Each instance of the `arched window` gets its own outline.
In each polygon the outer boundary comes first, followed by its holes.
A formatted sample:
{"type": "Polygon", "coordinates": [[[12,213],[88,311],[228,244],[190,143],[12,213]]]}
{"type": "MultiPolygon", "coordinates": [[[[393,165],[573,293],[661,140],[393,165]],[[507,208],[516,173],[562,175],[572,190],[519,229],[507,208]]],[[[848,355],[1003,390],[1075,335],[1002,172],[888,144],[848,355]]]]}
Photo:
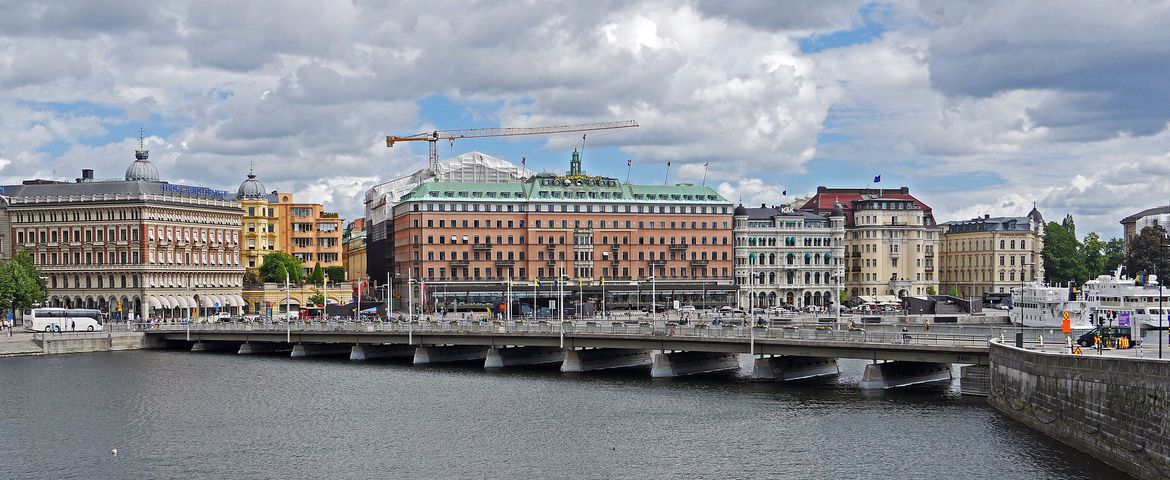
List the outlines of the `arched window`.
{"type": "Polygon", "coordinates": [[[1026,249],[1026,245],[1025,247],[1026,241],[1024,240],[1020,240],[1020,249],[1026,249]]]}
{"type": "Polygon", "coordinates": [[[1000,242],[999,248],[1002,249],[1006,248],[1005,247],[1005,241],[1001,239],[1000,242]]]}
{"type": "Polygon", "coordinates": [[[1010,248],[1013,249],[1015,249],[1015,244],[1016,244],[1015,240],[1011,240],[1010,244],[1010,248]]]}

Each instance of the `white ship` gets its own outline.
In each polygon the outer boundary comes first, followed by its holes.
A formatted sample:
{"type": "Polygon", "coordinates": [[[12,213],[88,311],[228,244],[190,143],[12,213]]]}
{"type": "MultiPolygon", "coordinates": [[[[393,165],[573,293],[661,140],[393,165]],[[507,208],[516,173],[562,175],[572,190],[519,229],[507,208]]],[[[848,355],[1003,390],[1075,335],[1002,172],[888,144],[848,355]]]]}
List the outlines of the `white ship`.
{"type": "Polygon", "coordinates": [[[1129,317],[1130,324],[1139,323],[1145,328],[1158,328],[1160,310],[1170,310],[1170,290],[1160,291],[1160,279],[1155,275],[1149,275],[1139,279],[1130,278],[1125,276],[1123,267],[1119,267],[1114,275],[1102,275],[1095,279],[1087,281],[1083,289],[1086,300],[1096,312],[1095,319],[1104,324],[1122,325],[1124,317],[1129,317]],[[1161,294],[1162,305],[1158,303],[1161,294]]]}
{"type": "Polygon", "coordinates": [[[1067,287],[1051,286],[1038,282],[1026,283],[1022,288],[1012,288],[1011,293],[1011,308],[1009,316],[1013,324],[1021,325],[1030,327],[1062,328],[1064,312],[1069,313],[1070,327],[1074,330],[1087,330],[1093,327],[1090,315],[1091,311],[1089,303],[1082,299],[1071,299],[1070,291],[1067,287]]]}

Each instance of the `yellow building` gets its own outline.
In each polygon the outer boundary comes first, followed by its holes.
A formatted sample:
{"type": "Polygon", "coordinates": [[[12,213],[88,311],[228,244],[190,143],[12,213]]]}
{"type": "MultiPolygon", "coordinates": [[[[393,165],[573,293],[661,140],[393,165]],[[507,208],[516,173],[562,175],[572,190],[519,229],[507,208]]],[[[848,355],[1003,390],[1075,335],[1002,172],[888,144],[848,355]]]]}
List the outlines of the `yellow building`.
{"type": "Polygon", "coordinates": [[[988,215],[970,220],[943,223],[944,231],[942,236],[940,266],[941,293],[949,293],[955,290],[964,298],[980,298],[990,293],[1009,293],[1012,287],[1019,287],[1022,282],[1045,278],[1042,251],[1044,244],[1044,222],[1040,212],[1034,208],[1026,217],[992,217],[988,215]]]}
{"type": "Polygon", "coordinates": [[[319,263],[322,267],[343,266],[342,251],[342,219],[335,212],[326,212],[322,204],[294,203],[293,194],[278,192],[264,193],[264,185],[250,172],[248,177],[240,186],[237,197],[245,213],[242,228],[242,235],[245,240],[241,247],[241,265],[250,269],[258,269],[262,264],[263,256],[273,251],[282,251],[297,257],[303,262],[306,275],[319,263]]]}
{"type": "Polygon", "coordinates": [[[244,213],[242,224],[241,264],[250,271],[257,273],[263,262],[263,256],[279,248],[280,243],[275,212],[269,205],[269,200],[262,183],[256,179],[254,173],[250,172],[245,180],[238,189],[237,198],[244,213]]]}
{"type": "Polygon", "coordinates": [[[366,257],[366,235],[364,218],[359,217],[346,225],[343,234],[343,258],[348,280],[354,281],[365,278],[367,274],[366,257]]]}

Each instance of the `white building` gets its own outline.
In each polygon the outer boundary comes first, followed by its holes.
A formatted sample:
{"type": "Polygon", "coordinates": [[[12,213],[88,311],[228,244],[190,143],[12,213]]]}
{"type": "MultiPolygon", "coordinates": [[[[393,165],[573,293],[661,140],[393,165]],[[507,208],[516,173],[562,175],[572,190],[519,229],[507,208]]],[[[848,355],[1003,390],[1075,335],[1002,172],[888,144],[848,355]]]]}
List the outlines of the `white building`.
{"type": "Polygon", "coordinates": [[[738,297],[741,308],[765,308],[783,304],[798,308],[809,307],[829,307],[837,303],[839,287],[844,288],[844,259],[845,213],[838,207],[824,215],[805,210],[796,210],[786,207],[774,207],[746,208],[741,205],[735,209],[733,234],[735,246],[735,276],[739,289],[738,297]]]}

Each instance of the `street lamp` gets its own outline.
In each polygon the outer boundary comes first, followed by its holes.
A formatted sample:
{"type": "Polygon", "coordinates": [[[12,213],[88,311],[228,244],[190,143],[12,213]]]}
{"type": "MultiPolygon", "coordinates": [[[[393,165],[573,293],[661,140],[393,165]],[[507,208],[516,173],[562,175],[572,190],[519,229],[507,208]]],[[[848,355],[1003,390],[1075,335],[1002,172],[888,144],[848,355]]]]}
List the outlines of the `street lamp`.
{"type": "Polygon", "coordinates": [[[654,275],[651,275],[649,278],[652,288],[650,316],[652,320],[657,312],[656,311],[656,279],[654,275]]]}
{"type": "Polygon", "coordinates": [[[1016,347],[1021,348],[1023,347],[1024,330],[1024,299],[1025,273],[1028,267],[1035,265],[1021,262],[1020,283],[1019,295],[1020,303],[1017,309],[1019,310],[1019,330],[1017,334],[1016,347]]]}

